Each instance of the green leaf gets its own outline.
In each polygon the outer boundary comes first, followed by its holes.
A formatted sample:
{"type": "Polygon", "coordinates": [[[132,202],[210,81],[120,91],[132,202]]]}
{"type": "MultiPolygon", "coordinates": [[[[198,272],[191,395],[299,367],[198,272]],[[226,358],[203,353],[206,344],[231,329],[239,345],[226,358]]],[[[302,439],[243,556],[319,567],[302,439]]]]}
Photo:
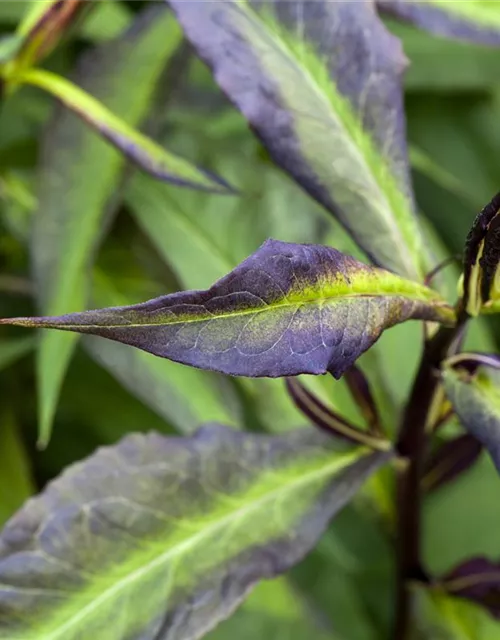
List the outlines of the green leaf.
{"type": "Polygon", "coordinates": [[[0,538],[0,629],[12,640],[72,640],[85,635],[101,640],[164,638],[175,640],[199,638],[233,611],[257,581],[283,573],[312,548],[332,517],[349,501],[366,478],[390,458],[391,453],[335,452],[329,439],[312,430],[299,430],[281,437],[247,435],[213,425],[198,432],[193,438],[167,438],[155,434],[130,436],[113,448],[102,449],[88,460],[73,467],[12,519],[0,538]]]}
{"type": "Polygon", "coordinates": [[[0,371],[7,368],[33,350],[36,344],[34,339],[19,338],[21,339],[6,339],[0,340],[0,371]]]}
{"type": "Polygon", "coordinates": [[[246,601],[233,615],[223,622],[211,633],[205,636],[206,640],[256,640],[312,640],[341,640],[341,637],[326,631],[320,622],[314,623],[314,614],[309,611],[289,582],[283,578],[261,583],[252,591],[246,601]]]}
{"type": "Polygon", "coordinates": [[[108,40],[119,36],[131,24],[132,15],[126,4],[113,0],[107,0],[104,2],[96,2],[92,10],[82,23],[79,32],[80,36],[94,42],[99,42],[108,40]]]}
{"type": "Polygon", "coordinates": [[[497,2],[489,0],[467,0],[466,2],[445,0],[377,0],[377,4],[381,9],[401,18],[409,21],[424,29],[436,34],[463,40],[467,40],[481,44],[496,46],[500,45],[500,6],[497,2]]]}
{"type": "Polygon", "coordinates": [[[385,30],[370,1],[346,2],[206,2],[192,3],[181,0],[169,0],[188,38],[212,69],[217,82],[242,112],[270,152],[274,160],[319,202],[339,219],[376,263],[415,280],[423,276],[423,243],[413,209],[407,163],[400,78],[405,62],[398,41],[385,30]]]}
{"type": "Polygon", "coordinates": [[[28,458],[14,418],[9,411],[3,410],[0,419],[0,526],[34,493],[34,486],[31,475],[28,458]]]}
{"type": "MultiPolygon", "coordinates": [[[[190,433],[206,421],[218,421],[235,426],[243,422],[234,386],[221,376],[198,371],[154,356],[143,351],[129,348],[118,343],[88,336],[83,343],[94,360],[110,372],[131,393],[139,398],[182,433],[190,433]]],[[[100,305],[123,305],[129,302],[113,285],[109,277],[102,273],[94,279],[93,300],[100,305]]]]}
{"type": "Polygon", "coordinates": [[[415,586],[413,590],[414,604],[414,617],[409,640],[470,640],[493,640],[500,635],[500,623],[494,620],[486,610],[477,605],[460,598],[451,597],[439,588],[429,589],[415,586]]]}
{"type": "Polygon", "coordinates": [[[466,353],[455,358],[451,358],[445,362],[442,374],[445,392],[463,426],[487,448],[499,472],[500,472],[500,364],[497,357],[470,354],[471,362],[476,362],[472,373],[470,367],[463,361],[468,357],[466,353]]]}
{"type": "MultiPolygon", "coordinates": [[[[60,313],[69,308],[76,310],[84,308],[86,303],[88,278],[94,253],[100,241],[108,215],[114,204],[112,198],[125,165],[124,158],[66,110],[60,110],[47,130],[43,143],[43,159],[39,183],[39,208],[35,216],[32,249],[38,297],[42,312],[60,313]]],[[[180,34],[171,16],[156,6],[145,12],[130,30],[119,39],[90,52],[81,62],[77,76],[78,84],[95,96],[132,126],[137,126],[148,114],[156,82],[180,40],[180,34]],[[134,91],[129,90],[133,82],[134,91]]],[[[48,441],[61,385],[75,345],[75,337],[60,335],[44,335],[41,342],[38,363],[40,438],[44,444],[48,441]]]]}
{"type": "Polygon", "coordinates": [[[318,245],[301,245],[268,240],[259,250],[206,291],[188,291],[163,296],[138,305],[41,318],[19,318],[0,320],[0,324],[63,329],[106,337],[185,364],[228,374],[252,377],[278,377],[308,373],[316,375],[329,372],[338,378],[367,350],[375,343],[385,329],[410,319],[435,321],[450,325],[454,323],[454,311],[436,292],[384,270],[367,266],[331,248],[318,245]]]}
{"type": "Polygon", "coordinates": [[[41,88],[52,94],[107,140],[116,147],[129,159],[156,178],[189,187],[222,193],[227,193],[229,188],[225,183],[212,177],[198,169],[187,161],[169,152],[160,145],[133,128],[89,94],[62,77],[44,70],[33,69],[25,72],[18,77],[20,82],[41,88]]]}

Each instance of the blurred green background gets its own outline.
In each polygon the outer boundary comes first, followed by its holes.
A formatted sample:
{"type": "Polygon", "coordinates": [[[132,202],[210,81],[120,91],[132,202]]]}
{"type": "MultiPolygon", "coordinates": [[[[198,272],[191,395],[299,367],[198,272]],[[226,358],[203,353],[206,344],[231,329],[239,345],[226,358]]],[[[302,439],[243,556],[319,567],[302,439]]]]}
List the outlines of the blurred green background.
{"type": "MultiPolygon", "coordinates": [[[[36,314],[50,297],[60,313],[86,307],[131,304],[177,289],[205,288],[256,249],[268,237],[297,242],[320,242],[360,255],[339,226],[278,169],[181,36],[173,17],[157,2],[100,2],[44,62],[44,67],[71,78],[122,117],[193,162],[222,176],[240,191],[236,196],[209,195],[161,183],[130,166],[97,135],[38,89],[23,88],[0,102],[0,316],[36,314]]],[[[123,346],[93,338],[79,340],[66,373],[62,364],[78,338],[51,334],[35,338],[16,329],[2,329],[0,336],[0,523],[9,518],[21,504],[70,464],[132,431],[191,432],[201,423],[215,420],[242,429],[276,432],[307,424],[288,398],[282,381],[230,379],[167,362],[123,346]],[[49,446],[41,452],[36,445],[40,417],[54,428],[49,446]]],[[[460,252],[474,216],[500,187],[500,51],[441,39],[392,21],[386,23],[401,38],[410,64],[405,80],[407,124],[416,199],[438,260],[460,252]]],[[[213,638],[310,639],[312,619],[317,637],[362,640],[387,637],[392,587],[391,526],[391,480],[382,476],[336,520],[316,551],[286,578],[259,587],[236,616],[215,630],[213,638]]],[[[425,507],[425,560],[436,575],[474,553],[500,559],[498,480],[486,456],[456,482],[428,496],[425,507]]],[[[415,322],[388,331],[360,363],[372,383],[388,429],[393,430],[414,371],[421,343],[421,327],[415,322]]],[[[323,379],[305,381],[326,401],[357,421],[361,420],[342,382],[323,379]]],[[[28,3],[0,1],[0,34],[14,31],[28,3]]],[[[472,348],[496,348],[496,326],[477,323],[469,339],[472,348]]],[[[443,276],[451,300],[455,292],[459,262],[443,276]]]]}

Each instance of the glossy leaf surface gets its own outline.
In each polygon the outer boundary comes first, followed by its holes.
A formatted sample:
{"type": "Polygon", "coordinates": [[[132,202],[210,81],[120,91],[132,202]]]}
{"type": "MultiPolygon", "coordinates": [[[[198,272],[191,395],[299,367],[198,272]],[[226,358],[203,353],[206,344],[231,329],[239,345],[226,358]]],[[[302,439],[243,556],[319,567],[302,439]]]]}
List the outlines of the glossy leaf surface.
{"type": "Polygon", "coordinates": [[[442,373],[445,391],[457,415],[464,427],[484,445],[490,454],[498,470],[500,471],[500,370],[486,364],[481,364],[471,373],[469,369],[459,363],[454,367],[450,358],[450,364],[446,364],[442,373]]]}
{"type": "MultiPolygon", "coordinates": [[[[125,165],[124,158],[96,135],[90,128],[65,109],[60,109],[46,131],[42,144],[43,161],[39,178],[39,205],[34,221],[32,252],[38,302],[42,313],[59,314],[70,308],[76,310],[85,308],[90,267],[106,221],[113,208],[112,198],[125,165]]],[[[169,13],[155,6],[138,17],[133,27],[120,38],[89,52],[80,63],[75,81],[132,126],[137,126],[148,113],[156,82],[179,42],[180,34],[169,13]],[[129,90],[133,81],[134,91],[129,90]]],[[[62,382],[75,345],[75,335],[44,335],[41,341],[38,361],[40,437],[44,443],[48,440],[62,382]]]]}
{"type": "Polygon", "coordinates": [[[106,309],[55,317],[8,319],[1,323],[33,327],[55,328],[97,335],[120,341],[185,364],[233,375],[278,377],[303,373],[320,374],[330,371],[337,378],[365,351],[376,341],[384,329],[410,319],[429,320],[453,324],[454,311],[432,290],[383,270],[367,266],[331,248],[318,245],[298,245],[269,240],[254,254],[206,291],[187,291],[160,297],[139,305],[106,309]]]}
{"type": "Polygon", "coordinates": [[[242,112],[270,152],[274,160],[319,202],[336,216],[377,264],[416,280],[422,276],[422,240],[414,214],[409,184],[400,78],[405,61],[398,41],[387,32],[377,16],[372,2],[364,0],[352,3],[319,1],[226,2],[170,0],[170,4],[179,18],[187,37],[210,66],[219,85],[242,112]]]}
{"type": "Polygon", "coordinates": [[[0,538],[0,631],[11,640],[73,640],[87,634],[97,640],[195,639],[200,637],[234,609],[257,581],[285,572],[311,549],[332,517],[353,496],[365,479],[390,457],[391,453],[335,452],[329,439],[311,429],[299,430],[281,437],[249,435],[214,425],[200,430],[192,439],[168,438],[154,434],[129,436],[117,446],[103,449],[84,462],[73,466],[10,521],[0,538]]]}
{"type": "Polygon", "coordinates": [[[441,0],[376,0],[378,5],[381,9],[389,12],[435,34],[475,42],[480,44],[500,46],[500,6],[497,2],[489,0],[469,0],[465,1],[441,0]]]}

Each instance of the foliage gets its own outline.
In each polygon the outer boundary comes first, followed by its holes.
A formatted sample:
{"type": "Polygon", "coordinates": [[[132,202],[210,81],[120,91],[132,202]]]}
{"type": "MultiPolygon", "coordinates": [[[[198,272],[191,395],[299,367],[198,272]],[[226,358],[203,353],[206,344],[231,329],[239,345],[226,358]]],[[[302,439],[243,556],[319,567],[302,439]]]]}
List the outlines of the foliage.
{"type": "Polygon", "coordinates": [[[500,636],[498,471],[500,467],[500,361],[496,353],[497,314],[500,310],[498,155],[500,4],[476,0],[454,4],[443,0],[267,1],[140,2],[53,0],[0,3],[0,379],[0,639],[11,640],[161,640],[252,638],[287,640],[488,639],[500,636]],[[22,328],[60,329],[27,335],[22,328]]]}

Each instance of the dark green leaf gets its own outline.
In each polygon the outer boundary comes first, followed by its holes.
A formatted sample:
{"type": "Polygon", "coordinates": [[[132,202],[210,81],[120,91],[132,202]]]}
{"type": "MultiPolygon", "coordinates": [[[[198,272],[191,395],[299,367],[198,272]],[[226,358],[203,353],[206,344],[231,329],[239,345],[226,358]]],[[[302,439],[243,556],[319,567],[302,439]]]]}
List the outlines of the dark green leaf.
{"type": "Polygon", "coordinates": [[[21,338],[23,339],[8,339],[0,340],[0,370],[5,369],[27,354],[35,348],[35,340],[21,338]]]}
{"type": "MultiPolygon", "coordinates": [[[[461,355],[455,358],[451,358],[445,362],[442,374],[446,394],[463,426],[487,448],[497,468],[500,473],[500,378],[499,361],[497,357],[490,357],[491,365],[482,357],[472,371],[464,363],[465,354],[461,355]]],[[[474,360],[473,353],[470,360],[474,360]]]]}
{"type": "Polygon", "coordinates": [[[496,46],[500,45],[500,6],[498,2],[487,0],[468,0],[464,1],[442,0],[376,0],[378,5],[381,9],[415,24],[436,34],[483,44],[496,46]]]}
{"type": "Polygon", "coordinates": [[[34,493],[34,486],[31,474],[28,457],[16,423],[10,411],[4,409],[0,417],[0,526],[34,493]]]}
{"type": "Polygon", "coordinates": [[[387,32],[375,13],[373,3],[367,0],[355,2],[298,1],[252,2],[190,2],[170,0],[189,40],[212,69],[217,82],[244,114],[278,164],[291,174],[312,196],[338,217],[364,250],[380,265],[414,279],[423,276],[422,240],[414,214],[408,175],[400,79],[405,63],[398,41],[387,32]]]}
{"type": "Polygon", "coordinates": [[[336,636],[332,637],[325,627],[322,620],[315,620],[315,615],[300,597],[289,581],[284,578],[279,578],[271,581],[264,581],[255,588],[242,606],[233,615],[223,622],[211,633],[206,636],[206,640],[257,640],[312,640],[339,640],[336,636]]]}
{"type": "Polygon", "coordinates": [[[179,362],[232,375],[278,377],[303,373],[320,374],[330,372],[337,378],[365,351],[373,345],[385,329],[410,319],[418,319],[454,324],[454,312],[434,291],[384,270],[367,266],[331,248],[318,245],[298,245],[269,240],[254,254],[206,291],[187,291],[160,297],[139,305],[98,310],[55,317],[6,319],[0,323],[32,327],[56,328],[110,338],[179,362]]]}
{"type": "MultiPolygon", "coordinates": [[[[52,314],[71,309],[84,309],[87,297],[87,284],[94,253],[99,243],[118,183],[124,167],[124,158],[67,110],[59,110],[44,136],[40,179],[39,208],[35,217],[32,247],[38,298],[43,312],[52,314]]],[[[79,85],[99,99],[132,126],[137,126],[148,113],[156,82],[180,40],[180,33],[168,11],[154,7],[145,12],[123,37],[91,52],[82,61],[76,78],[79,85]]],[[[48,440],[62,382],[75,345],[75,336],[45,335],[41,340],[38,367],[41,441],[48,440]]]]}
{"type": "Polygon", "coordinates": [[[0,630],[12,640],[76,640],[84,635],[101,640],[197,639],[232,612],[256,581],[282,573],[301,559],[316,542],[332,517],[348,502],[366,478],[390,458],[391,453],[335,452],[328,438],[308,429],[277,437],[242,434],[215,425],[201,430],[192,439],[132,435],[115,447],[102,449],[88,460],[69,469],[38,498],[27,504],[7,525],[0,539],[0,630]]]}

